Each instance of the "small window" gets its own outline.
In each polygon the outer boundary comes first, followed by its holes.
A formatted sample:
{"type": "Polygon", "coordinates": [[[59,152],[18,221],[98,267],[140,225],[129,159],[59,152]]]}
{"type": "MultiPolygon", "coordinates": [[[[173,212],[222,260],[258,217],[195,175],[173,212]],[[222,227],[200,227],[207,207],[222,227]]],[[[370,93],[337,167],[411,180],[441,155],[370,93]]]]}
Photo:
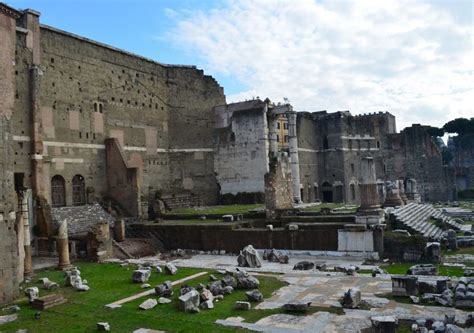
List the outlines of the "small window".
{"type": "Polygon", "coordinates": [[[324,136],[323,143],[323,149],[329,149],[329,145],[327,136],[324,136]]]}
{"type": "Polygon", "coordinates": [[[353,143],[351,139],[348,141],[349,148],[351,151],[353,147],[353,143]]]}
{"type": "Polygon", "coordinates": [[[284,138],[284,142],[289,142],[289,140],[288,135],[285,135],[284,138]]]}
{"type": "Polygon", "coordinates": [[[278,134],[277,135],[277,142],[280,142],[280,138],[278,134]]]}
{"type": "Polygon", "coordinates": [[[280,122],[277,122],[277,129],[280,129],[280,122]]]}
{"type": "Polygon", "coordinates": [[[94,103],[94,112],[98,112],[98,103],[94,103]]]}
{"type": "Polygon", "coordinates": [[[101,102],[99,105],[99,113],[103,113],[103,105],[101,102]]]}
{"type": "Polygon", "coordinates": [[[288,128],[288,124],[289,123],[285,122],[283,124],[285,130],[289,129],[288,128]]]}
{"type": "Polygon", "coordinates": [[[354,173],[355,169],[354,163],[351,163],[350,168],[351,166],[351,172],[354,173]]]}
{"type": "Polygon", "coordinates": [[[380,146],[380,141],[377,141],[376,144],[376,146],[379,150],[380,146]]]}

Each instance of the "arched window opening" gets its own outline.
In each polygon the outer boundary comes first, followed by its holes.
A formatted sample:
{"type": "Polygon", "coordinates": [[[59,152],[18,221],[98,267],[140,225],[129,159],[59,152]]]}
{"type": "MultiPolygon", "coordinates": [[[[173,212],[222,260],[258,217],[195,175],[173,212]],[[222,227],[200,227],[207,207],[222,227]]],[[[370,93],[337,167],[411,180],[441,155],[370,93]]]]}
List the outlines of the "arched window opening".
{"type": "Polygon", "coordinates": [[[86,203],[85,188],[85,181],[84,177],[80,175],[77,175],[73,177],[72,181],[73,201],[73,205],[83,205],[86,203]]]}
{"type": "Polygon", "coordinates": [[[66,205],[65,196],[66,198],[65,191],[65,181],[63,177],[59,175],[56,175],[52,178],[51,183],[51,195],[52,207],[61,207],[66,205]]]}

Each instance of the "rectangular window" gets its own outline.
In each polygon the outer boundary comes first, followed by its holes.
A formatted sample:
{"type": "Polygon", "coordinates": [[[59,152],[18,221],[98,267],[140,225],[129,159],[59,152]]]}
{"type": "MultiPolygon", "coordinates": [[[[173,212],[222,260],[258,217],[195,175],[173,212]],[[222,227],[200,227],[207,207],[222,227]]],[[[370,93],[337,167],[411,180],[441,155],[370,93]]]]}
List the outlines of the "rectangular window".
{"type": "Polygon", "coordinates": [[[284,125],[284,129],[287,130],[288,128],[288,123],[285,122],[284,125]]]}
{"type": "Polygon", "coordinates": [[[280,139],[278,134],[277,137],[277,142],[280,142],[280,139]]]}
{"type": "Polygon", "coordinates": [[[284,142],[289,142],[289,140],[288,135],[285,135],[284,138],[284,142]]]}
{"type": "Polygon", "coordinates": [[[277,122],[277,129],[280,129],[280,122],[277,122]]]}

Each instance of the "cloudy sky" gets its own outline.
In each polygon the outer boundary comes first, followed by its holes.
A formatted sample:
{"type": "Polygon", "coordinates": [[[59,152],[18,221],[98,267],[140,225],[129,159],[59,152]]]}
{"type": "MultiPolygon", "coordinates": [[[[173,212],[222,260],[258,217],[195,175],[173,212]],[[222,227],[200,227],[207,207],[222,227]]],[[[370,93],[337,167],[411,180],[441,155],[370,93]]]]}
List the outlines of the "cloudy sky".
{"type": "Polygon", "coordinates": [[[195,64],[217,78],[224,88],[229,102],[243,100],[257,96],[279,102],[287,97],[296,109],[308,111],[326,110],[330,111],[349,110],[355,114],[389,110],[398,117],[398,130],[415,122],[439,126],[456,117],[472,117],[474,101],[473,1],[448,0],[435,2],[405,1],[323,1],[303,0],[281,1],[272,0],[226,1],[144,1],[69,1],[65,4],[54,0],[10,1],[10,5],[36,8],[42,11],[43,22],[165,62],[195,64]]]}

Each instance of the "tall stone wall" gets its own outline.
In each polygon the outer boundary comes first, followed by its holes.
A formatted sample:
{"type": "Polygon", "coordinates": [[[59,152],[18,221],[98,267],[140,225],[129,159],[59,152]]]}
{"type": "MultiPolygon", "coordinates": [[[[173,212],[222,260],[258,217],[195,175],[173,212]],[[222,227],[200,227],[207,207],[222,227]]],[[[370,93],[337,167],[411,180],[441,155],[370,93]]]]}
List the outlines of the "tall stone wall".
{"type": "Polygon", "coordinates": [[[268,155],[269,148],[267,118],[265,103],[257,100],[238,104],[239,109],[234,110],[235,105],[222,106],[216,107],[216,147],[215,168],[217,175],[217,180],[221,187],[221,194],[229,193],[236,194],[240,192],[264,192],[264,176],[268,169],[269,158],[268,155]]]}
{"type": "Polygon", "coordinates": [[[310,202],[316,199],[327,201],[353,203],[360,203],[360,163],[364,157],[373,157],[376,171],[376,182],[380,198],[383,198],[383,181],[415,178],[423,190],[422,199],[429,201],[448,200],[453,198],[454,189],[453,170],[443,167],[439,150],[427,133],[419,125],[396,134],[395,117],[387,112],[353,116],[348,111],[332,113],[322,112],[298,112],[298,140],[300,163],[301,187],[303,201],[310,202]]]}
{"type": "MultiPolygon", "coordinates": [[[[43,135],[44,152],[42,182],[47,200],[51,200],[51,179],[55,176],[61,176],[65,181],[66,205],[72,205],[72,179],[77,175],[84,177],[89,199],[93,201],[107,195],[105,140],[109,138],[117,139],[124,151],[124,158],[129,166],[137,169],[137,179],[142,198],[153,197],[155,192],[173,193],[190,192],[202,198],[207,203],[217,202],[218,189],[214,173],[213,133],[214,127],[213,106],[225,103],[224,91],[215,80],[191,66],[164,65],[142,57],[47,26],[41,26],[37,46],[30,41],[31,33],[21,28],[16,40],[16,61],[18,65],[16,73],[16,103],[12,123],[15,151],[15,171],[25,173],[26,186],[30,186],[31,173],[30,154],[32,147],[31,125],[32,119],[29,102],[31,95],[29,69],[35,58],[35,52],[40,51],[42,74],[39,78],[39,118],[43,135]]],[[[19,24],[27,24],[19,20],[19,24]]]]}
{"type": "Polygon", "coordinates": [[[0,73],[2,73],[2,78],[0,81],[0,305],[12,300],[17,296],[19,291],[18,286],[19,281],[17,273],[18,265],[18,247],[15,222],[16,222],[16,195],[14,185],[13,159],[14,153],[12,143],[11,118],[14,107],[15,93],[14,80],[15,70],[14,66],[15,62],[16,19],[19,14],[0,3],[0,49],[0,73]]]}
{"type": "Polygon", "coordinates": [[[384,151],[384,158],[387,170],[387,178],[392,179],[407,179],[412,178],[417,180],[418,190],[423,201],[440,201],[453,200],[455,197],[456,187],[454,173],[453,169],[442,165],[442,157],[439,149],[428,133],[424,130],[423,126],[417,125],[413,125],[412,127],[406,128],[399,134],[394,134],[389,136],[389,149],[384,151]]]}

